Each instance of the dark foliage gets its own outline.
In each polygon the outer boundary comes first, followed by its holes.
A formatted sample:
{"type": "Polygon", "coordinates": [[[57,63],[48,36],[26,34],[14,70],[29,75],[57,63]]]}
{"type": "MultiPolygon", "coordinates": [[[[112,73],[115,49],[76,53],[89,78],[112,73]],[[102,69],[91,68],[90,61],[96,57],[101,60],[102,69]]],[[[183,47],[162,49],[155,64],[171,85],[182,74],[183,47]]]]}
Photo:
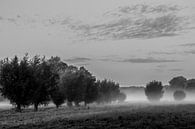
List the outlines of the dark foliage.
{"type": "Polygon", "coordinates": [[[51,99],[54,104],[55,104],[57,108],[64,103],[65,99],[65,96],[63,92],[61,92],[63,91],[57,88],[53,91],[52,91],[51,95],[51,99]]]}
{"type": "Polygon", "coordinates": [[[190,79],[187,81],[187,85],[186,90],[189,92],[195,93],[195,79],[190,79]]]}
{"type": "Polygon", "coordinates": [[[120,93],[119,84],[109,80],[104,79],[106,80],[100,81],[97,82],[98,88],[98,93],[99,93],[97,101],[99,103],[110,103],[117,100],[118,96],[120,93]]]}
{"type": "Polygon", "coordinates": [[[179,77],[175,77],[169,81],[170,86],[171,90],[174,90],[185,89],[187,85],[187,79],[186,78],[182,76],[177,76],[179,77]]]}
{"type": "Polygon", "coordinates": [[[148,100],[153,102],[154,101],[159,101],[162,97],[164,92],[163,91],[163,87],[161,82],[157,81],[153,81],[147,84],[145,89],[145,93],[148,99],[148,100]]]}
{"type": "Polygon", "coordinates": [[[95,78],[94,76],[83,67],[82,67],[79,69],[75,67],[71,66],[69,67],[68,67],[66,71],[62,77],[62,81],[61,84],[64,89],[64,94],[66,94],[67,102],[68,100],[69,104],[73,102],[74,102],[76,106],[79,106],[79,103],[83,101],[86,104],[93,102],[96,100],[98,94],[97,87],[95,84],[96,79],[95,78]]]}
{"type": "Polygon", "coordinates": [[[185,99],[186,95],[184,91],[182,90],[179,90],[175,91],[173,95],[175,100],[177,101],[181,101],[185,99]]]}
{"type": "Polygon", "coordinates": [[[30,104],[31,90],[31,86],[32,86],[31,82],[32,78],[32,70],[30,67],[29,61],[28,59],[28,55],[25,55],[22,60],[19,61],[18,57],[16,56],[12,59],[11,60],[7,58],[2,61],[0,71],[0,83],[1,87],[0,90],[2,94],[5,98],[9,99],[11,103],[17,106],[17,110],[20,111],[21,111],[21,106],[23,106],[24,107],[29,105],[30,104]]]}
{"type": "Polygon", "coordinates": [[[31,87],[33,93],[32,94],[31,101],[34,105],[35,111],[39,110],[38,109],[38,105],[43,104],[47,104],[50,100],[50,95],[53,90],[55,90],[56,87],[58,82],[59,77],[58,74],[52,71],[52,66],[48,63],[44,57],[42,58],[38,57],[40,56],[35,56],[32,61],[31,64],[33,71],[33,78],[31,82],[33,86],[32,89],[31,87]]]}

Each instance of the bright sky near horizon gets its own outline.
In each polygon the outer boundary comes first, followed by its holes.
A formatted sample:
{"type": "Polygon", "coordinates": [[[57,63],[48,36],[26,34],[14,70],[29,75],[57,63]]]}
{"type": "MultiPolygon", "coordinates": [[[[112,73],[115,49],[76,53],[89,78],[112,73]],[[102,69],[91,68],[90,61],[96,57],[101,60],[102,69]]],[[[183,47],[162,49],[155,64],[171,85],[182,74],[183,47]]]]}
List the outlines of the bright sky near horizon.
{"type": "Polygon", "coordinates": [[[140,0],[138,1],[132,0],[59,0],[0,0],[0,58],[11,57],[15,55],[23,56],[27,52],[32,56],[36,54],[51,56],[60,56],[65,62],[79,66],[84,66],[100,79],[106,78],[114,80],[122,85],[141,85],[153,80],[159,80],[166,84],[173,77],[182,75],[188,78],[195,78],[195,1],[191,0],[140,0]]]}

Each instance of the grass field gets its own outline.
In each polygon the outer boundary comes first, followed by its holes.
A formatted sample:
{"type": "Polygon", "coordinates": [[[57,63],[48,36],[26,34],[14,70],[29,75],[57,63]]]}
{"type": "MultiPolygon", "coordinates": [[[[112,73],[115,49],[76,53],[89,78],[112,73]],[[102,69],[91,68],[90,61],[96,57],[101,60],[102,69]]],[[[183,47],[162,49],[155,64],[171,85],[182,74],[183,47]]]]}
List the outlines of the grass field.
{"type": "Polygon", "coordinates": [[[153,105],[148,103],[127,103],[119,105],[91,105],[89,109],[84,107],[74,108],[69,108],[65,106],[61,107],[58,109],[51,107],[42,108],[37,112],[33,112],[33,109],[27,109],[22,111],[22,113],[18,113],[13,110],[6,110],[4,109],[0,111],[0,129],[39,129],[37,128],[46,129],[64,129],[68,128],[73,129],[117,129],[119,128],[124,129],[195,129],[195,104],[178,104],[162,103],[153,105]]]}

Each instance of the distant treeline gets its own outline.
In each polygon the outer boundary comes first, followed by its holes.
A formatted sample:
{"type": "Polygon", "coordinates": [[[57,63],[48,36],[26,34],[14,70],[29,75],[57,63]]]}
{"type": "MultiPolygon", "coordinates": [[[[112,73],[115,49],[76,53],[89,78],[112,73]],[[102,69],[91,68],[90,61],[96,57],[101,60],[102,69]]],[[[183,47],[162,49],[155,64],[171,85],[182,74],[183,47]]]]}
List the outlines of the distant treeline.
{"type": "MultiPolygon", "coordinates": [[[[158,101],[163,97],[164,93],[166,93],[173,96],[172,97],[177,101],[180,101],[184,99],[187,95],[191,95],[191,97],[195,96],[195,79],[191,79],[187,80],[186,78],[182,76],[177,76],[179,77],[175,77],[169,81],[169,85],[165,86],[162,86],[162,82],[158,81],[154,81],[150,82],[146,85],[145,92],[145,93],[147,97],[150,101],[158,101]]],[[[192,99],[194,99],[193,97],[192,99]]]]}
{"type": "Polygon", "coordinates": [[[35,56],[32,58],[30,58],[27,53],[23,58],[19,58],[16,56],[13,58],[8,58],[1,60],[0,65],[0,92],[3,97],[9,100],[11,104],[16,105],[16,109],[20,112],[22,107],[27,107],[33,105],[36,112],[38,110],[38,106],[43,104],[47,104],[51,101],[58,107],[65,102],[66,102],[68,106],[80,106],[81,101],[86,105],[90,103],[110,103],[114,101],[124,101],[126,97],[125,93],[121,93],[119,88],[119,84],[113,81],[104,79],[106,80],[101,81],[96,79],[88,70],[83,67],[79,68],[71,65],[68,65],[59,58],[61,57],[53,57],[46,59],[45,57],[35,56]]]}

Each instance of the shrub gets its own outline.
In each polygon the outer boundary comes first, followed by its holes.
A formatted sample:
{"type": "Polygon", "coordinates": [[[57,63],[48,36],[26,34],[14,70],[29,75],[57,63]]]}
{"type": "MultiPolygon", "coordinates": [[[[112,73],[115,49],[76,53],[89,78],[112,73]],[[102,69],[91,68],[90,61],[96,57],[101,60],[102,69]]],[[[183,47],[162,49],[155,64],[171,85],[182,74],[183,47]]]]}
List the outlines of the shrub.
{"type": "Polygon", "coordinates": [[[146,85],[145,92],[146,97],[147,95],[148,100],[153,102],[156,101],[160,101],[160,100],[162,97],[164,92],[163,91],[163,87],[161,82],[157,81],[153,81],[149,83],[146,85]]]}
{"type": "Polygon", "coordinates": [[[181,101],[185,99],[186,95],[184,91],[180,90],[181,91],[177,90],[179,91],[175,91],[173,95],[175,100],[177,101],[181,101]]]}
{"type": "Polygon", "coordinates": [[[125,94],[121,92],[118,94],[118,98],[117,98],[119,102],[124,102],[126,99],[126,94],[125,94]]]}

